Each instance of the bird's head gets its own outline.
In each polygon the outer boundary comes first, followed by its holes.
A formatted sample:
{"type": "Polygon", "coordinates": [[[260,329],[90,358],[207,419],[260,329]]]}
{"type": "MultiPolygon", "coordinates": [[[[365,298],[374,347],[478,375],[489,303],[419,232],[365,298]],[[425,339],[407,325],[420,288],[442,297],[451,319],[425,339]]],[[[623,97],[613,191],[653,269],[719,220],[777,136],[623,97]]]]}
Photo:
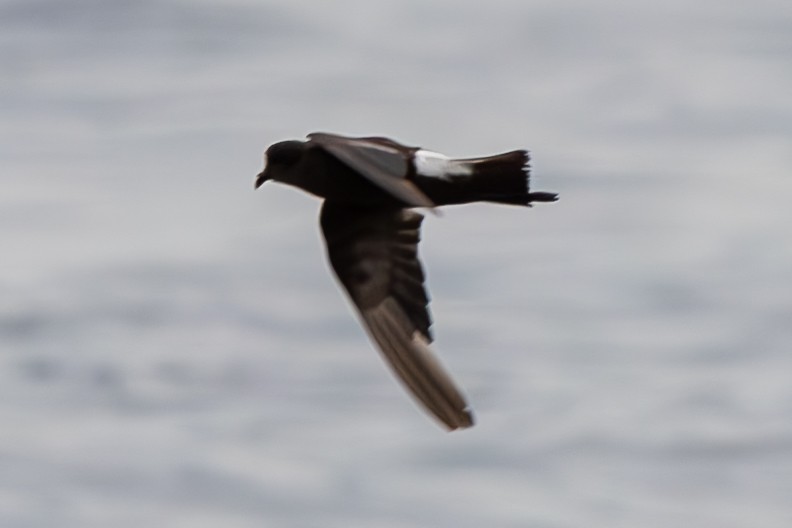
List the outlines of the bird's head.
{"type": "Polygon", "coordinates": [[[268,180],[282,181],[284,172],[288,171],[290,167],[299,161],[302,155],[305,143],[301,141],[293,140],[289,140],[276,143],[270,146],[265,153],[265,167],[263,171],[257,175],[255,183],[255,188],[259,187],[268,180]]]}

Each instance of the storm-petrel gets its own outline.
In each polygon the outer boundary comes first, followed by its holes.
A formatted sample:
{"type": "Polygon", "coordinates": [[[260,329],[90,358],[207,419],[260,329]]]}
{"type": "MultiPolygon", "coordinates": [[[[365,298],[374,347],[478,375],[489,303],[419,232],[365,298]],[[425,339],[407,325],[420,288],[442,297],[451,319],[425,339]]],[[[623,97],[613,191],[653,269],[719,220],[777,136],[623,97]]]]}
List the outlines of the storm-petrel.
{"type": "Polygon", "coordinates": [[[424,274],[417,252],[423,215],[410,209],[415,207],[434,208],[441,205],[487,202],[530,206],[532,202],[551,202],[558,199],[555,193],[529,192],[528,151],[518,150],[488,157],[455,159],[417,147],[406,146],[384,137],[353,138],[324,133],[311,133],[305,141],[293,140],[276,143],[267,148],[265,169],[256,177],[255,188],[270,180],[295,186],[324,199],[320,220],[330,264],[359,312],[363,325],[394,372],[419,402],[451,430],[473,426],[473,416],[464,397],[428,346],[432,339],[424,274]]]}

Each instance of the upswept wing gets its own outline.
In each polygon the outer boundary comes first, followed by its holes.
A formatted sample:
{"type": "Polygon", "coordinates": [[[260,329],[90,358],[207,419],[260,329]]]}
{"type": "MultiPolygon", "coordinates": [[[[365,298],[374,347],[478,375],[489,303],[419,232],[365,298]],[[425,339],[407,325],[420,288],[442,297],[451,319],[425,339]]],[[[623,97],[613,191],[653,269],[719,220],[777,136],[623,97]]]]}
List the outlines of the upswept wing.
{"type": "Polygon", "coordinates": [[[326,133],[313,133],[308,135],[310,141],[319,145],[326,151],[351,168],[409,206],[433,208],[435,204],[407,177],[410,169],[408,154],[415,149],[400,145],[392,140],[378,137],[352,138],[326,133]]]}
{"type": "Polygon", "coordinates": [[[364,326],[393,371],[419,402],[450,429],[469,427],[473,424],[472,415],[462,394],[428,346],[431,341],[428,299],[424,285],[424,274],[417,256],[420,226],[424,216],[412,211],[399,209],[376,210],[348,207],[325,201],[321,215],[321,225],[326,240],[328,257],[336,275],[358,310],[364,326]]]}

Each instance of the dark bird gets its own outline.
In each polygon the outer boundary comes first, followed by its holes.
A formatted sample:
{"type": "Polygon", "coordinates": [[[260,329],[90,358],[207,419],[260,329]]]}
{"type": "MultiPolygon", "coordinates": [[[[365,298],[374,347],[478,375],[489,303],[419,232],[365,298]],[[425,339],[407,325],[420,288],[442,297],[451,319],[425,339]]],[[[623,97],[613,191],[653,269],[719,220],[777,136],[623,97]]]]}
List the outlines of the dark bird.
{"type": "Polygon", "coordinates": [[[441,205],[487,202],[529,206],[534,202],[551,202],[558,199],[555,193],[529,191],[528,151],[519,150],[482,158],[456,159],[416,147],[409,147],[383,137],[353,138],[324,133],[313,133],[304,141],[293,140],[274,143],[266,151],[265,169],[256,177],[255,188],[270,180],[295,186],[324,199],[320,219],[330,264],[359,312],[363,325],[393,371],[419,402],[451,430],[473,426],[473,416],[465,398],[429,348],[432,338],[424,271],[416,253],[423,215],[410,209],[417,207],[432,209],[441,205]]]}

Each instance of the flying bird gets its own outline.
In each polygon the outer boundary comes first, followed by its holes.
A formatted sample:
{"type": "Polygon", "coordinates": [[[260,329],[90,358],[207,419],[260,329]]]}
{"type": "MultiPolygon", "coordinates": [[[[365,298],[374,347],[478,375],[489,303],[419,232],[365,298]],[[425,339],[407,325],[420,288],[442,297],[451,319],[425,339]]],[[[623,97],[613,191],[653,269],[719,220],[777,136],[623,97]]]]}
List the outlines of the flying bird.
{"type": "Polygon", "coordinates": [[[320,215],[320,221],[330,265],[358,311],[363,325],[394,373],[421,404],[450,430],[473,426],[472,411],[461,392],[430,349],[432,334],[424,271],[417,255],[423,216],[412,208],[435,210],[438,206],[476,202],[489,202],[528,206],[535,202],[554,202],[558,194],[529,191],[529,154],[523,149],[487,157],[455,159],[417,147],[406,146],[385,137],[348,137],[325,133],[312,133],[304,140],[291,140],[275,143],[266,150],[264,170],[256,177],[255,188],[270,180],[294,186],[324,199],[320,215]]]}

